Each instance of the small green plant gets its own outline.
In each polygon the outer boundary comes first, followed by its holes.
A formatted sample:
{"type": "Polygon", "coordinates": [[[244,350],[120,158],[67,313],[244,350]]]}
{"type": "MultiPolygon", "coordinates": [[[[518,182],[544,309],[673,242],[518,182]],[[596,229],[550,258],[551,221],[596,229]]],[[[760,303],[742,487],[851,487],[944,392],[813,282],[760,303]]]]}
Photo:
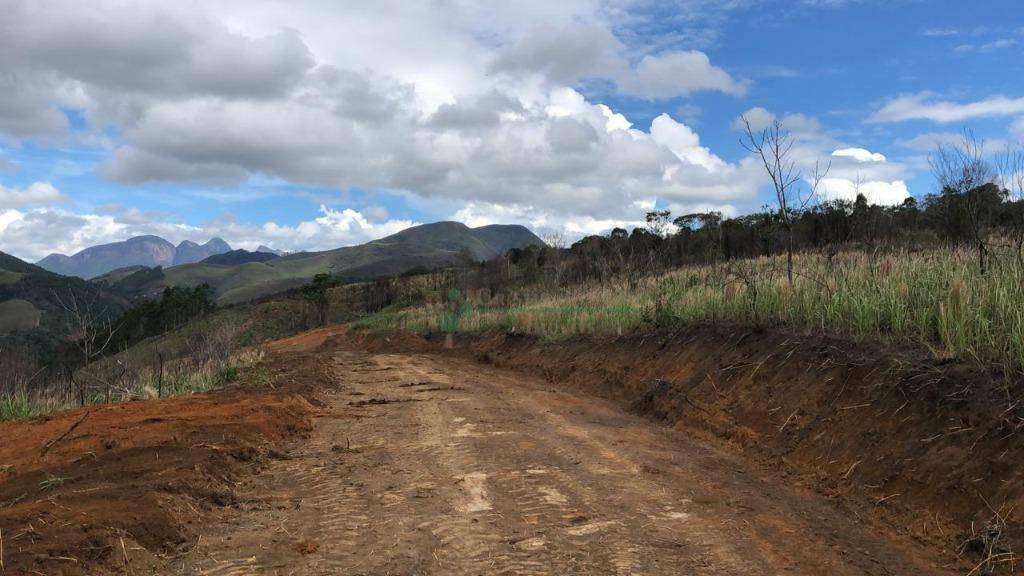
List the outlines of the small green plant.
{"type": "Polygon", "coordinates": [[[34,417],[40,413],[40,409],[32,400],[27,393],[21,392],[17,392],[0,397],[0,421],[14,420],[34,417]]]}
{"type": "Polygon", "coordinates": [[[256,387],[264,387],[268,385],[270,381],[270,374],[264,366],[257,366],[247,372],[247,382],[256,387]]]}
{"type": "Polygon", "coordinates": [[[239,374],[239,370],[237,366],[229,365],[217,371],[213,376],[211,380],[211,388],[219,388],[233,383],[238,380],[239,374]]]}

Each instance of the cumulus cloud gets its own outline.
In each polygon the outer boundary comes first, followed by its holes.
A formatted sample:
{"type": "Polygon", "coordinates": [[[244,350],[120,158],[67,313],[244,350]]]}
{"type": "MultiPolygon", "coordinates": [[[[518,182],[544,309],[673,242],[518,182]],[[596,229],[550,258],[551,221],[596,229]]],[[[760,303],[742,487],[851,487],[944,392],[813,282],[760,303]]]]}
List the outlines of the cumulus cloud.
{"type": "Polygon", "coordinates": [[[670,50],[643,56],[631,64],[627,48],[606,25],[593,23],[575,23],[563,29],[540,28],[531,31],[511,45],[500,50],[490,69],[496,73],[509,72],[539,76],[558,83],[571,84],[587,79],[600,79],[614,84],[620,93],[652,100],[668,99],[701,91],[718,91],[738,96],[745,95],[748,83],[735,79],[725,70],[712,64],[707,54],[698,50],[670,50]]]}
{"type": "Polygon", "coordinates": [[[66,197],[49,182],[36,182],[25,188],[10,188],[0,185],[0,209],[11,209],[36,204],[49,204],[66,200],[66,197]]]}
{"type": "MultiPolygon", "coordinates": [[[[761,131],[772,125],[777,118],[775,114],[762,107],[754,107],[746,111],[734,120],[732,126],[734,130],[741,131],[746,130],[746,123],[749,122],[751,129],[755,132],[761,131]]],[[[799,113],[794,113],[778,118],[782,126],[785,130],[798,137],[816,135],[822,127],[819,121],[815,118],[799,113]]]]}
{"type": "Polygon", "coordinates": [[[733,129],[740,131],[744,130],[749,122],[751,130],[758,131],[766,129],[775,121],[776,117],[773,113],[762,107],[754,107],[746,111],[734,120],[732,125],[733,129]]]}
{"type": "Polygon", "coordinates": [[[851,158],[859,162],[886,162],[886,158],[883,154],[870,152],[870,151],[863,148],[843,148],[832,152],[832,157],[844,157],[851,158]]]}
{"type": "Polygon", "coordinates": [[[860,182],[837,178],[824,178],[820,184],[819,193],[827,200],[837,200],[854,201],[859,193],[865,197],[869,203],[880,205],[897,205],[902,203],[910,194],[905,182],[900,180],[890,182],[880,181],[866,181],[860,182]]]}
{"type": "Polygon", "coordinates": [[[871,123],[887,123],[914,120],[924,120],[940,123],[961,122],[972,119],[1011,116],[1024,114],[1024,97],[1014,98],[1003,96],[994,96],[973,102],[961,103],[940,99],[932,93],[925,92],[899,96],[889,101],[881,108],[869,116],[867,121],[871,123]]]}
{"type": "Polygon", "coordinates": [[[611,215],[640,196],[728,201],[754,197],[757,182],[747,171],[728,165],[701,145],[694,130],[665,116],[657,118],[648,133],[631,127],[629,120],[605,106],[589,103],[575,90],[560,87],[532,105],[491,95],[444,105],[426,118],[419,115],[412,101],[397,101],[393,115],[372,125],[332,113],[335,101],[323,95],[300,102],[270,103],[205,100],[152,107],[146,118],[127,134],[129,143],[118,150],[103,171],[109,178],[128,183],[159,181],[240,182],[257,173],[297,183],[346,189],[352,187],[407,190],[424,197],[529,205],[549,210],[568,211],[583,216],[611,215]]]}
{"type": "Polygon", "coordinates": [[[724,70],[711,64],[707,55],[698,51],[680,51],[657,55],[645,55],[633,70],[621,75],[617,83],[622,93],[649,99],[666,99],[699,91],[714,90],[737,96],[743,96],[747,90],[747,83],[735,79],[724,70]]]}
{"type": "Polygon", "coordinates": [[[8,209],[0,212],[0,235],[4,251],[30,261],[35,261],[53,252],[72,253],[91,245],[125,239],[123,233],[128,226],[117,222],[113,216],[91,214],[79,215],[61,209],[43,208],[36,208],[28,210],[8,209]]]}
{"type": "Polygon", "coordinates": [[[650,133],[652,139],[657,143],[667,148],[681,161],[690,165],[701,166],[709,172],[715,172],[726,167],[726,162],[715,155],[707,148],[700,145],[700,139],[696,132],[684,124],[676,121],[666,114],[661,114],[652,121],[650,133]]]}
{"type": "Polygon", "coordinates": [[[895,206],[910,197],[910,192],[906,187],[906,183],[902,180],[895,180],[890,182],[874,180],[862,181],[856,181],[840,178],[824,178],[819,185],[818,193],[825,200],[844,200],[848,202],[852,202],[857,199],[858,194],[863,196],[869,204],[877,204],[881,206],[895,206]]]}
{"type": "Polygon", "coordinates": [[[898,163],[891,163],[884,154],[859,147],[848,147],[834,150],[831,154],[830,173],[819,183],[819,193],[823,200],[837,200],[854,201],[859,193],[865,196],[869,203],[881,205],[895,205],[901,203],[911,195],[905,181],[906,167],[898,163]]]}

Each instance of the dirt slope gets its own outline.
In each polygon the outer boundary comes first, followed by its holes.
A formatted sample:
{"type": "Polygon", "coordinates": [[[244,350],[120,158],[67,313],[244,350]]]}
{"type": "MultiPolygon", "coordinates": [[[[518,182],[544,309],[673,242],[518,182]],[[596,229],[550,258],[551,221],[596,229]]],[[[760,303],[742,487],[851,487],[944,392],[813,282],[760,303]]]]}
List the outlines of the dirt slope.
{"type": "Polygon", "coordinates": [[[169,562],[192,549],[205,530],[203,526],[227,506],[240,506],[234,487],[270,459],[282,456],[274,449],[286,439],[300,437],[311,428],[310,414],[315,410],[300,393],[301,387],[286,366],[278,366],[269,373],[274,380],[293,383],[290,392],[234,390],[214,394],[83,408],[29,421],[0,424],[0,570],[2,575],[55,574],[77,575],[114,573],[163,574],[169,562]]]}
{"type": "Polygon", "coordinates": [[[793,480],[844,503],[849,511],[878,520],[886,528],[912,536],[951,560],[961,558],[970,568],[1008,570],[1011,565],[1021,566],[1020,550],[1024,547],[1024,441],[1024,414],[1019,399],[1019,383],[1006,382],[974,366],[935,359],[925,350],[887,347],[814,334],[761,331],[739,326],[703,325],[676,331],[547,343],[520,336],[496,335],[465,343],[466,352],[494,364],[537,375],[571,390],[612,399],[633,412],[685,432],[731,443],[767,465],[794,473],[793,480]]]}

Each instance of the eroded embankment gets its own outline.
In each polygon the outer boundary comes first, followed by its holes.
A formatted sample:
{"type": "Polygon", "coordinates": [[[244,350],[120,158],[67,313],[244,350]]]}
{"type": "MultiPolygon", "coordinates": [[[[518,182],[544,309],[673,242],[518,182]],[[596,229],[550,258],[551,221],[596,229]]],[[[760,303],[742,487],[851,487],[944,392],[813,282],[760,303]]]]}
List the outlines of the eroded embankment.
{"type": "Polygon", "coordinates": [[[291,378],[287,361],[261,367],[263,379],[286,385],[284,390],[270,391],[247,388],[169,399],[87,407],[25,421],[0,424],[0,532],[4,574],[61,574],[162,573],[177,557],[188,553],[196,543],[199,526],[212,519],[223,506],[236,505],[235,486],[269,458],[279,457],[276,446],[309,430],[314,409],[306,399],[308,386],[291,378]]]}
{"type": "MultiPolygon", "coordinates": [[[[700,326],[678,331],[611,337],[588,337],[552,343],[514,335],[461,336],[455,353],[546,378],[559,385],[610,398],[663,423],[730,442],[800,482],[839,500],[854,515],[878,521],[952,555],[959,554],[978,562],[986,558],[1008,569],[1011,550],[1021,551],[1024,504],[1022,412],[1003,382],[968,366],[931,360],[919,350],[900,350],[871,343],[857,344],[841,338],[754,330],[740,327],[700,326]]],[[[374,336],[355,333],[343,339],[362,348],[442,350],[441,339],[407,335],[374,336]]]]}

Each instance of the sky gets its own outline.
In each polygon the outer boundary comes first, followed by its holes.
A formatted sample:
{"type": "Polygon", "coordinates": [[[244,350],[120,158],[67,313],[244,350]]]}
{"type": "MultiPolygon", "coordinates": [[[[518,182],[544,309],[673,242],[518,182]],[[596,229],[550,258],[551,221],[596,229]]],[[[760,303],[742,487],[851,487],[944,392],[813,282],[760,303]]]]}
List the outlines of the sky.
{"type": "Polygon", "coordinates": [[[823,198],[851,198],[857,189],[875,203],[897,203],[936,191],[926,159],[935,146],[969,128],[994,150],[1024,140],[1024,7],[1019,0],[701,0],[333,1],[179,0],[168,2],[120,0],[0,0],[0,250],[31,261],[141,234],[156,234],[175,242],[222,237],[235,247],[316,250],[360,243],[421,223],[454,219],[468,224],[519,223],[551,237],[573,238],[641,224],[646,210],[752,212],[771,200],[763,168],[741,145],[740,117],[759,128],[778,118],[796,141],[792,156],[805,176],[821,165],[831,165],[820,191],[823,198]]]}

